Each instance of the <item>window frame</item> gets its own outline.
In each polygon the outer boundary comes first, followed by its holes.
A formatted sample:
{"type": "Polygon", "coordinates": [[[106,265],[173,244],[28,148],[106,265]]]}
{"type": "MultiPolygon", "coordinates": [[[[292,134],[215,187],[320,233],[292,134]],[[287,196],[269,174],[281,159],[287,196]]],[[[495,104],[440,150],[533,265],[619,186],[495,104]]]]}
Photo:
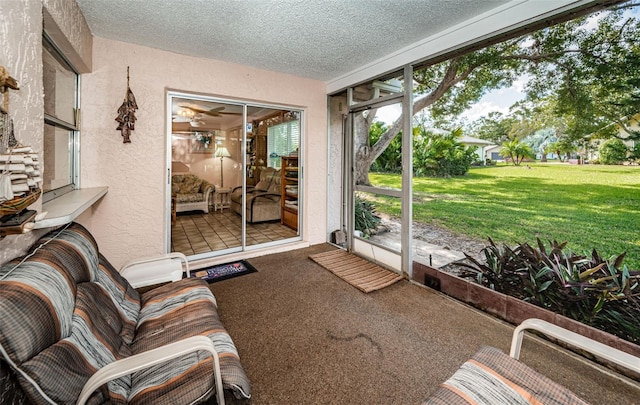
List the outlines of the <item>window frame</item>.
{"type": "MultiPolygon", "coordinates": [[[[80,132],[79,128],[80,114],[80,73],[73,66],[69,60],[46,32],[43,30],[42,41],[42,52],[44,52],[46,47],[47,51],[54,54],[75,77],[74,84],[74,109],[73,120],[76,122],[68,122],[57,117],[46,113],[43,104],[44,125],[50,125],[57,129],[63,129],[70,132],[69,146],[69,152],[70,160],[69,164],[71,172],[69,184],[44,192],[42,199],[43,203],[47,202],[80,188],[80,132]]],[[[43,142],[43,159],[45,154],[43,142]]],[[[43,88],[44,86],[44,72],[43,70],[43,88]]]]}

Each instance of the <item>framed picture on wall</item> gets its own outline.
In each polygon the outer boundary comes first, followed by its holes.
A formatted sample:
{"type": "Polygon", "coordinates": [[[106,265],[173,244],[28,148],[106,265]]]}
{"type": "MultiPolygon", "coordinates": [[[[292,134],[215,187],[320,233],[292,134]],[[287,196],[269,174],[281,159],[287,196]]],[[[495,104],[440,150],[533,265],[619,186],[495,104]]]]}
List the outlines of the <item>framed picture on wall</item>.
{"type": "Polygon", "coordinates": [[[190,139],[191,153],[209,153],[214,154],[216,147],[216,141],[215,143],[216,133],[213,131],[208,131],[206,132],[195,132],[190,139]]]}

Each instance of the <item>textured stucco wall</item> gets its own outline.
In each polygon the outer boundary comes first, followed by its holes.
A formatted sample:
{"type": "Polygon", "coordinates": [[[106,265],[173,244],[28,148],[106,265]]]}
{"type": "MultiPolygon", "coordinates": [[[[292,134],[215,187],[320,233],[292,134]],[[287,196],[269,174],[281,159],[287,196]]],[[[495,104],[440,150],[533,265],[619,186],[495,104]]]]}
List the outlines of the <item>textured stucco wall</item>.
{"type": "MultiPolygon", "coordinates": [[[[20,90],[10,92],[10,115],[14,122],[16,137],[22,144],[31,145],[39,153],[42,160],[44,110],[43,105],[42,52],[43,2],[36,0],[0,0],[0,62],[18,82],[20,90]]],[[[77,20],[79,9],[74,0],[46,0],[45,8],[52,4],[59,10],[55,13],[61,21],[66,21],[54,35],[59,38],[72,38],[67,43],[72,46],[83,44],[91,46],[91,35],[83,19],[77,20]],[[65,16],[68,12],[71,17],[65,16]]],[[[45,230],[23,235],[12,235],[0,240],[0,264],[23,253],[45,230]]],[[[40,200],[31,207],[40,211],[42,206],[40,200]]]]}
{"type": "Polygon", "coordinates": [[[312,243],[324,243],[326,232],[326,149],[327,117],[325,84],[321,82],[218,61],[189,57],[145,47],[101,38],[93,38],[93,73],[82,76],[82,149],[81,170],[83,187],[108,186],[110,191],[95,208],[92,220],[92,230],[103,252],[116,267],[131,259],[163,253],[166,247],[166,204],[165,191],[167,175],[167,150],[165,107],[167,89],[208,94],[216,96],[299,107],[305,110],[306,149],[304,239],[312,243]],[[114,119],[125,94],[127,67],[130,66],[130,85],[138,103],[137,120],[131,144],[123,144],[114,119]]]}

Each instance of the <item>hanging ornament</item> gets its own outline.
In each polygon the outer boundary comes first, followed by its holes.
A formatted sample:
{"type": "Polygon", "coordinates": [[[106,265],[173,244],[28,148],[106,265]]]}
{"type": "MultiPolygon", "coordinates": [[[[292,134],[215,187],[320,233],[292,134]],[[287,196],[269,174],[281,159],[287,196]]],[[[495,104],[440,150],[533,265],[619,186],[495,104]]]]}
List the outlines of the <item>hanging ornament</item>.
{"type": "Polygon", "coordinates": [[[117,130],[120,130],[123,138],[123,143],[131,143],[130,137],[131,133],[134,130],[136,118],[134,113],[138,108],[134,95],[129,86],[129,67],[127,67],[127,91],[123,103],[118,110],[118,115],[115,120],[119,123],[117,130]]]}

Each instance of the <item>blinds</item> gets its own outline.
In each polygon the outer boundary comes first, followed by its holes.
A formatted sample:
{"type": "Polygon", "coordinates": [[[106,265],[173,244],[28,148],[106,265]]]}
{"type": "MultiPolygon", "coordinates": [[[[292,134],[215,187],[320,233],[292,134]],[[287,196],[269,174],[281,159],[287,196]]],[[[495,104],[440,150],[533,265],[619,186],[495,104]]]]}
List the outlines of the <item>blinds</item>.
{"type": "Polygon", "coordinates": [[[268,127],[267,134],[267,146],[268,166],[279,169],[281,165],[281,156],[297,155],[300,142],[300,120],[296,120],[268,127]]]}

